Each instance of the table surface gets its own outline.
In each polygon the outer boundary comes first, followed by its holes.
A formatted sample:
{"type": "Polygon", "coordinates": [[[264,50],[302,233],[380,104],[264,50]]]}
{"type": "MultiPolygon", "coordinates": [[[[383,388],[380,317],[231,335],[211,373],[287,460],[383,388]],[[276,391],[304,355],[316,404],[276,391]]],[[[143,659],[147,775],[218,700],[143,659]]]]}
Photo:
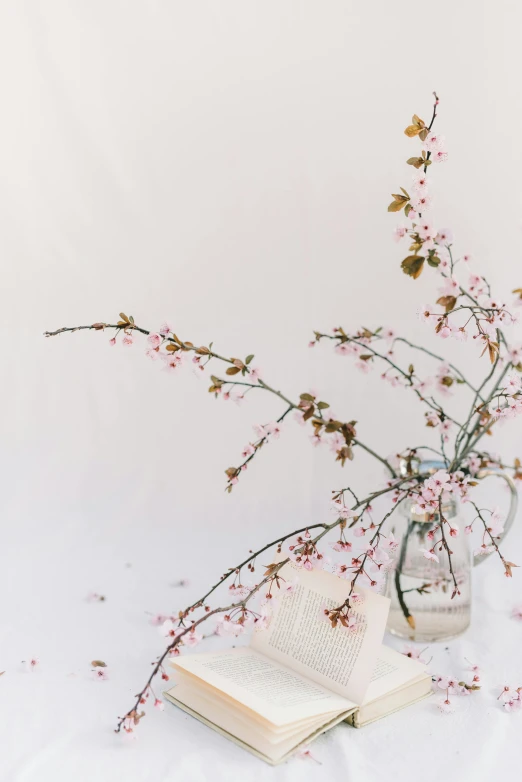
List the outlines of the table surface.
{"type": "MultiPolygon", "coordinates": [[[[269,767],[168,703],[163,712],[150,707],[134,741],[113,733],[116,716],[125,712],[148,675],[150,662],[162,649],[164,642],[147,612],[173,610],[173,602],[180,607],[198,595],[209,580],[205,573],[219,571],[209,552],[197,554],[199,581],[177,588],[157,549],[137,544],[126,562],[116,550],[117,533],[78,542],[76,535],[67,536],[56,555],[31,542],[21,526],[13,556],[5,557],[3,572],[9,586],[9,600],[3,600],[0,645],[0,724],[1,735],[0,778],[5,782],[86,782],[124,779],[128,782],[156,781],[242,780],[250,773],[258,780],[382,780],[388,771],[401,780],[480,780],[512,773],[518,768],[522,713],[507,714],[495,699],[502,684],[522,685],[522,623],[510,617],[511,607],[520,601],[520,585],[504,580],[493,559],[475,571],[473,625],[465,636],[448,644],[433,644],[424,655],[431,657],[430,671],[462,677],[468,660],[479,663],[483,670],[483,688],[478,694],[454,699],[455,713],[443,716],[437,709],[438,695],[359,731],[342,724],[310,745],[316,760],[295,758],[278,767],[269,767]],[[89,661],[99,658],[107,662],[108,681],[93,680],[89,661]],[[101,585],[106,601],[87,601],[89,590],[101,585]],[[34,654],[40,661],[35,671],[27,671],[22,662],[34,654]],[[26,557],[15,556],[24,548],[26,557]]],[[[166,533],[166,548],[175,552],[175,532],[166,533]]],[[[174,567],[188,566],[180,553],[174,567]]],[[[225,640],[212,638],[203,642],[207,647],[225,640]]],[[[519,549],[516,531],[510,548],[519,549]]],[[[400,650],[404,645],[388,638],[400,650]]]]}

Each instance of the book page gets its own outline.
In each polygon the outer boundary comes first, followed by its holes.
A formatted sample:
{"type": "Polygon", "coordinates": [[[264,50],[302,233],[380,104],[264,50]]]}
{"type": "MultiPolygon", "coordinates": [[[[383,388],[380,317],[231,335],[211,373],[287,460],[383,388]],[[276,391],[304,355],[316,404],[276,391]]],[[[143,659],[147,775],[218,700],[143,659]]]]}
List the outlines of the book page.
{"type": "Polygon", "coordinates": [[[241,647],[220,652],[192,655],[176,659],[173,667],[193,675],[206,682],[229,697],[242,704],[274,725],[285,725],[310,717],[337,711],[345,711],[355,706],[352,702],[331,692],[324,687],[314,683],[292,670],[248,647],[241,647]]]}
{"type": "Polygon", "coordinates": [[[366,695],[364,699],[363,705],[382,697],[397,689],[408,685],[418,677],[427,673],[424,665],[404,655],[389,647],[383,645],[379,651],[378,657],[366,695]]]}
{"type": "Polygon", "coordinates": [[[389,599],[364,589],[356,590],[364,595],[364,602],[354,610],[358,623],[357,632],[348,632],[339,625],[333,629],[320,610],[326,604],[330,609],[341,605],[349,594],[349,582],[323,570],[306,571],[288,563],[278,574],[290,582],[298,579],[294,591],[278,599],[267,629],[254,630],[251,647],[277,662],[287,666],[297,673],[360,705],[363,700],[372,676],[381,646],[389,609],[389,599]]]}

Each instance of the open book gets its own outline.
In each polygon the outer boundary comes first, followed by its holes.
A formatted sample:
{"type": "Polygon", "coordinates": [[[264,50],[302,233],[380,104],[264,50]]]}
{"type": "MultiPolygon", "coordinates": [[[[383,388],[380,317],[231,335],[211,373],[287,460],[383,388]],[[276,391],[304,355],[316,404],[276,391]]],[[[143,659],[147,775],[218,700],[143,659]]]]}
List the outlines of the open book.
{"type": "Polygon", "coordinates": [[[289,562],[280,572],[280,576],[290,581],[297,579],[295,589],[278,600],[267,627],[253,630],[250,646],[177,658],[174,664],[176,685],[164,695],[179,707],[271,764],[281,763],[297,748],[343,720],[358,728],[431,694],[431,679],[421,664],[382,645],[390,600],[367,590],[358,590],[365,600],[356,609],[358,625],[355,633],[338,626],[334,629],[321,615],[322,608],[339,606],[347,597],[349,586],[347,582],[327,572],[298,570],[289,562]]]}

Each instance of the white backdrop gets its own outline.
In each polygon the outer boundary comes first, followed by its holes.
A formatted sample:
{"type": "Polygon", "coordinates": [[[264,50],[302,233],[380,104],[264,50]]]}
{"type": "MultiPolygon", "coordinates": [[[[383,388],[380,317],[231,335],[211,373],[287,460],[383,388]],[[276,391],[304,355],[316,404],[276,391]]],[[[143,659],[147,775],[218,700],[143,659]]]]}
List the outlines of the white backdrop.
{"type": "MultiPolygon", "coordinates": [[[[3,116],[0,129],[2,300],[0,311],[3,366],[1,579],[3,586],[0,669],[8,672],[0,684],[22,711],[5,765],[9,780],[57,779],[63,731],[50,728],[55,698],[71,726],[73,709],[89,711],[88,744],[75,744],[72,758],[100,751],[98,778],[113,747],[107,730],[146,675],[149,661],[162,645],[143,612],[182,608],[186,598],[168,584],[187,576],[192,596],[246,551],[281,531],[325,519],[330,490],[351,481],[362,491],[382,479],[382,470],[363,454],[342,470],[327,450],[313,449],[302,429],[290,422],[280,440],[261,453],[230,497],[224,493],[224,469],[236,463],[254,425],[282,412],[277,400],[252,396],[241,408],[212,399],[190,370],[169,376],[143,355],[144,346],[109,348],[107,334],[82,333],[44,340],[43,330],[115,318],[122,309],[147,329],[169,320],[183,339],[209,343],[228,356],[254,353],[265,378],[292,397],[315,386],[344,419],[357,419],[360,438],[384,454],[427,440],[422,413],[407,394],[383,385],[376,372],[365,377],[325,345],[307,349],[313,329],[385,324],[422,338],[426,332],[414,316],[418,304],[433,298],[431,273],[414,282],[400,273],[401,250],[390,240],[395,221],[386,211],[389,194],[412,177],[403,161],[418,147],[401,132],[414,111],[428,119],[433,88],[441,97],[438,129],[446,135],[451,159],[433,173],[437,224],[454,228],[458,248],[471,252],[501,297],[520,285],[520,145],[522,118],[518,85],[522,8],[515,2],[440,1],[436,6],[345,0],[233,0],[188,2],[95,0],[4,0],[0,5],[0,82],[3,116]],[[88,681],[88,660],[105,655],[110,650],[113,676],[101,698],[88,681]],[[39,680],[9,674],[30,654],[41,657],[39,680]],[[91,589],[107,595],[106,605],[85,605],[84,597],[91,589]],[[70,673],[82,681],[77,691],[63,681],[70,673]],[[36,755],[51,765],[34,766],[36,755]]],[[[520,599],[520,583],[508,584],[493,561],[483,568],[500,607],[520,599]]],[[[152,718],[132,770],[145,780],[149,753],[164,751],[152,718]]],[[[430,341],[478,376],[482,368],[471,347],[430,341]]],[[[503,427],[491,447],[512,458],[520,447],[520,427],[503,427]]],[[[515,533],[505,553],[521,560],[515,533]]]]}

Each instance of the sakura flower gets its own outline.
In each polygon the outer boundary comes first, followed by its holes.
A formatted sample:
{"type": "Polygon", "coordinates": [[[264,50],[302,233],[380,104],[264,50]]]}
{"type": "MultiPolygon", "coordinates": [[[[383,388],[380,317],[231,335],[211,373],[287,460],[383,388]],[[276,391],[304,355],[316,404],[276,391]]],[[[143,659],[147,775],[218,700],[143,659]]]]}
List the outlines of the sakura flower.
{"type": "Polygon", "coordinates": [[[202,639],[202,634],[197,633],[195,629],[191,629],[186,635],[184,635],[182,640],[184,645],[189,647],[193,647],[200,643],[202,639]]]}
{"type": "Polygon", "coordinates": [[[429,184],[429,181],[426,175],[423,171],[418,171],[420,172],[414,174],[412,178],[413,180],[413,189],[418,192],[424,192],[427,188],[429,184]]]}
{"type": "Polygon", "coordinates": [[[418,212],[422,213],[428,209],[429,209],[432,203],[432,197],[425,192],[419,192],[415,197],[411,199],[412,207],[418,212]]]}
{"type": "Polygon", "coordinates": [[[393,233],[393,237],[396,242],[400,241],[407,233],[408,229],[404,226],[400,225],[395,228],[393,233]]]}
{"type": "Polygon", "coordinates": [[[300,425],[302,426],[306,425],[306,421],[304,419],[304,411],[298,410],[296,410],[293,416],[294,420],[300,425]]]}
{"type": "Polygon", "coordinates": [[[421,307],[417,310],[417,314],[420,319],[425,322],[429,321],[430,317],[433,317],[434,313],[433,313],[430,305],[426,305],[421,307]]]}
{"type": "Polygon", "coordinates": [[[158,333],[150,333],[147,338],[147,341],[152,348],[155,348],[159,347],[162,341],[162,336],[158,333]]]}
{"type": "Polygon", "coordinates": [[[132,345],[134,343],[134,339],[131,333],[127,334],[126,332],[122,340],[123,345],[128,346],[132,345]]]}
{"type": "Polygon", "coordinates": [[[474,550],[474,555],[477,556],[485,555],[494,552],[495,550],[494,546],[488,546],[484,544],[483,543],[480,547],[474,550]]]}
{"type": "Polygon", "coordinates": [[[336,452],[343,448],[345,444],[344,438],[339,433],[335,432],[330,436],[328,441],[329,443],[330,449],[332,452],[336,452]]]}
{"type": "Polygon", "coordinates": [[[368,360],[364,360],[366,361],[361,360],[356,362],[355,367],[360,371],[365,374],[368,374],[371,370],[371,362],[368,360]]]}
{"type": "Polygon", "coordinates": [[[150,624],[154,626],[162,626],[168,619],[168,617],[162,614],[156,614],[152,616],[150,620],[150,624]]]}
{"type": "Polygon", "coordinates": [[[429,220],[424,220],[416,227],[419,235],[421,239],[426,240],[432,239],[436,236],[436,232],[432,224],[429,220]]]}
{"type": "Polygon", "coordinates": [[[249,444],[244,447],[240,455],[244,458],[246,458],[254,454],[256,449],[255,449],[253,445],[249,443],[249,444]]]}
{"type": "Polygon", "coordinates": [[[445,699],[445,700],[437,704],[439,710],[444,714],[450,714],[454,712],[454,709],[449,699],[445,699]]]}
{"type": "Polygon", "coordinates": [[[159,629],[160,634],[167,638],[173,639],[181,632],[183,628],[178,625],[175,625],[171,619],[166,619],[163,623],[159,629]]]}
{"type": "Polygon", "coordinates": [[[426,481],[426,485],[439,493],[443,490],[447,488],[447,486],[450,481],[450,475],[444,470],[439,470],[426,481]]]}
{"type": "Polygon", "coordinates": [[[434,561],[438,563],[439,559],[437,555],[431,550],[426,549],[421,547],[420,551],[426,559],[434,561]]]}
{"type": "Polygon", "coordinates": [[[432,151],[431,159],[435,162],[445,162],[448,158],[448,154],[445,150],[441,149],[440,149],[433,152],[432,151]]]}
{"type": "Polygon", "coordinates": [[[114,337],[109,340],[109,344],[112,346],[115,346],[116,344],[116,338],[114,337]]]}
{"type": "Polygon", "coordinates": [[[453,243],[453,234],[451,230],[445,229],[439,229],[436,237],[436,241],[440,244],[447,245],[453,243]]]}
{"type": "Polygon", "coordinates": [[[109,677],[105,668],[98,667],[92,670],[94,680],[95,679],[102,681],[108,680],[109,677]]]}
{"type": "Polygon", "coordinates": [[[432,132],[430,132],[424,141],[423,145],[426,150],[432,153],[443,148],[445,143],[445,136],[432,132]]]}
{"type": "Polygon", "coordinates": [[[451,336],[452,332],[451,327],[448,325],[444,325],[438,332],[438,336],[443,339],[445,339],[451,336]]]}
{"type": "Polygon", "coordinates": [[[36,670],[40,663],[40,659],[36,657],[32,657],[26,661],[23,661],[24,665],[25,665],[27,670],[34,671],[36,670]]]}
{"type": "Polygon", "coordinates": [[[522,382],[520,374],[516,373],[510,373],[507,378],[505,384],[505,389],[507,393],[511,394],[515,394],[520,391],[522,382]]]}
{"type": "Polygon", "coordinates": [[[508,685],[506,685],[500,694],[497,699],[505,703],[515,700],[518,700],[520,695],[517,689],[515,689],[508,685]]]}
{"type": "Polygon", "coordinates": [[[265,430],[274,440],[278,439],[281,433],[282,429],[282,423],[274,421],[265,425],[265,430]]]}
{"type": "Polygon", "coordinates": [[[511,613],[511,617],[518,620],[522,621],[522,604],[517,606],[516,606],[512,609],[511,613]]]}
{"type": "Polygon", "coordinates": [[[164,357],[165,364],[164,371],[171,372],[175,371],[183,362],[182,355],[177,352],[173,354],[169,353],[165,359],[164,357]]]}
{"type": "Polygon", "coordinates": [[[362,527],[358,526],[353,531],[353,535],[356,537],[363,537],[366,533],[367,530],[362,527]]]}
{"type": "Polygon", "coordinates": [[[346,506],[342,501],[336,500],[332,502],[332,510],[339,518],[346,519],[353,519],[357,514],[346,506]]]}
{"type": "Polygon", "coordinates": [[[261,371],[259,368],[253,367],[249,369],[249,379],[255,383],[258,379],[259,381],[261,371]]]}
{"type": "Polygon", "coordinates": [[[164,709],[164,705],[163,701],[157,698],[155,698],[154,707],[161,711],[165,710],[164,709]]]}
{"type": "Polygon", "coordinates": [[[350,552],[352,549],[352,543],[345,541],[339,540],[336,542],[330,544],[332,549],[338,552],[350,552]]]}
{"type": "Polygon", "coordinates": [[[173,329],[167,322],[164,322],[160,328],[158,333],[162,336],[165,337],[174,330],[173,329]]]}

